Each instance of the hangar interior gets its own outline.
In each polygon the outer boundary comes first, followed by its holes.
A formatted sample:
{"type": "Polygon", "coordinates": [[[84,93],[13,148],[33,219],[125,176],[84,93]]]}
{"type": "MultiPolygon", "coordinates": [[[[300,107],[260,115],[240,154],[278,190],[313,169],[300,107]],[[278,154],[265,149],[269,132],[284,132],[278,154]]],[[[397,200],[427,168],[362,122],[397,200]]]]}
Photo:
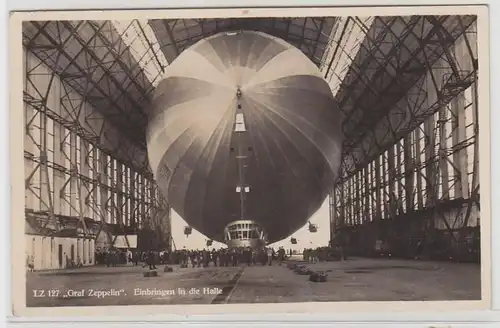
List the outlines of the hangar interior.
{"type": "Polygon", "coordinates": [[[223,31],[258,30],[284,39],[304,52],[319,68],[330,85],[343,113],[344,144],[340,178],[330,195],[331,243],[343,239],[352,254],[362,256],[382,255],[408,258],[421,257],[479,261],[478,97],[476,83],[478,71],[476,16],[432,16],[352,17],[300,17],[225,19],[164,19],[121,21],[25,21],[23,27],[25,208],[27,252],[38,269],[62,268],[79,258],[85,266],[95,264],[95,249],[113,246],[163,249],[176,247],[171,235],[169,204],[159,192],[147,162],[146,143],[147,110],[156,86],[172,61],[186,48],[205,37],[223,31]]]}

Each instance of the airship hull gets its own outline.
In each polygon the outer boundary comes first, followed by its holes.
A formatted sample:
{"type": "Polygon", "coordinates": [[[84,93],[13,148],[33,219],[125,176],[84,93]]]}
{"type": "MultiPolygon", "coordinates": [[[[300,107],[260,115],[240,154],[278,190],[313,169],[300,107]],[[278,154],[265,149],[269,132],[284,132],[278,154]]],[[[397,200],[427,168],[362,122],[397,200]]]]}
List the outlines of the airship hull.
{"type": "Polygon", "coordinates": [[[231,222],[242,219],[254,221],[265,230],[270,243],[286,238],[303,226],[322,204],[333,186],[340,163],[341,138],[340,112],[329,87],[316,66],[299,50],[280,39],[258,32],[245,31],[232,35],[222,33],[200,41],[185,51],[168,67],[165,79],[158,85],[150,111],[150,122],[148,128],[148,157],[160,190],[177,213],[191,226],[213,240],[224,241],[224,229],[231,222]],[[239,112],[244,116],[244,132],[235,132],[235,116],[239,112]],[[249,192],[245,193],[243,214],[241,193],[237,192],[237,187],[248,187],[249,192]],[[245,158],[243,163],[237,158],[245,158]]]}

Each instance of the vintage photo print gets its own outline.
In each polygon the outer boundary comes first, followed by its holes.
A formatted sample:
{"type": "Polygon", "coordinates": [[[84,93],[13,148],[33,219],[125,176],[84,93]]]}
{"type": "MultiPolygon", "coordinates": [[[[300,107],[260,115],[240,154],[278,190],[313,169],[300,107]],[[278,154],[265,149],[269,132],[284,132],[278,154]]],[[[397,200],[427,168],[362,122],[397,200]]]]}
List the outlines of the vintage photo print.
{"type": "Polygon", "coordinates": [[[427,309],[487,308],[490,300],[489,118],[487,10],[483,7],[457,7],[242,9],[16,13],[11,18],[12,107],[11,105],[14,311],[16,315],[105,315],[196,313],[366,310],[365,301],[371,308],[416,310],[414,302],[427,309]]]}

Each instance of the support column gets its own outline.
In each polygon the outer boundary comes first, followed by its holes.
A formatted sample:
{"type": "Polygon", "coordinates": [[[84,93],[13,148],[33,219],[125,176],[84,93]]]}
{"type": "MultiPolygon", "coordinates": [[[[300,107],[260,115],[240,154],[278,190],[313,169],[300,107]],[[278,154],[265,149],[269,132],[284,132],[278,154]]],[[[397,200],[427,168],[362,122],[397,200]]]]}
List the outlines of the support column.
{"type": "MultiPolygon", "coordinates": [[[[465,125],[466,127],[465,118],[465,102],[464,95],[462,94],[451,101],[450,105],[453,116],[453,130],[452,135],[453,145],[458,145],[466,140],[465,125]]],[[[462,198],[467,199],[469,187],[468,188],[467,165],[467,148],[465,147],[454,153],[453,160],[454,164],[457,168],[457,172],[454,174],[457,181],[455,184],[455,193],[457,198],[462,198]]]]}
{"type": "Polygon", "coordinates": [[[336,189],[335,189],[328,195],[329,207],[330,228],[330,241],[332,241],[338,228],[338,220],[339,218],[335,209],[336,199],[335,200],[336,194],[336,189]]]}
{"type": "Polygon", "coordinates": [[[380,156],[379,156],[375,159],[374,163],[375,167],[375,186],[373,186],[375,189],[375,206],[376,204],[375,212],[375,216],[377,220],[381,219],[381,188],[381,183],[382,177],[380,173],[380,168],[382,164],[380,161],[380,156]]]}
{"type": "Polygon", "coordinates": [[[412,149],[415,145],[415,133],[411,133],[406,137],[404,139],[404,152],[405,186],[404,185],[406,196],[406,211],[407,213],[413,210],[416,196],[414,190],[414,175],[415,177],[414,169],[414,165],[415,159],[413,158],[412,149]]]}
{"type": "Polygon", "coordinates": [[[396,197],[395,188],[397,183],[396,176],[395,158],[394,147],[390,147],[388,150],[388,159],[389,181],[389,206],[391,218],[396,218],[397,214],[396,197]]]}
{"type": "Polygon", "coordinates": [[[439,144],[438,159],[439,171],[438,180],[440,184],[439,189],[438,198],[443,199],[449,199],[449,180],[448,171],[447,152],[447,148],[446,141],[448,132],[446,129],[448,118],[448,107],[442,107],[439,112],[439,118],[437,122],[437,129],[439,129],[439,144]]]}
{"type": "Polygon", "coordinates": [[[416,183],[416,191],[417,203],[418,209],[423,209],[424,205],[423,198],[423,190],[422,185],[421,168],[423,164],[421,160],[421,154],[424,150],[421,147],[421,142],[422,132],[419,126],[415,130],[415,157],[414,161],[417,169],[415,173],[416,183]]]}
{"type": "Polygon", "coordinates": [[[433,207],[435,203],[436,197],[436,174],[435,165],[433,160],[435,155],[435,148],[434,121],[435,121],[433,116],[424,122],[424,128],[426,141],[425,154],[425,169],[426,187],[426,191],[427,197],[425,207],[433,207]]]}
{"type": "Polygon", "coordinates": [[[135,172],[132,168],[129,171],[129,177],[128,179],[129,183],[130,201],[129,208],[130,214],[129,219],[129,223],[131,226],[136,227],[137,225],[137,192],[136,185],[135,172]]]}
{"type": "Polygon", "coordinates": [[[370,210],[371,205],[370,198],[370,182],[369,169],[370,168],[367,167],[363,168],[364,176],[364,197],[365,201],[364,208],[364,215],[363,219],[361,223],[369,222],[370,210]]]}
{"type": "Polygon", "coordinates": [[[90,218],[94,217],[91,204],[89,200],[91,196],[92,186],[92,182],[82,179],[82,177],[89,177],[90,173],[90,166],[87,159],[89,154],[92,150],[92,148],[88,141],[84,140],[80,138],[80,155],[79,163],[80,161],[79,173],[80,177],[78,178],[80,186],[80,201],[82,208],[82,220],[86,217],[90,218]]]}

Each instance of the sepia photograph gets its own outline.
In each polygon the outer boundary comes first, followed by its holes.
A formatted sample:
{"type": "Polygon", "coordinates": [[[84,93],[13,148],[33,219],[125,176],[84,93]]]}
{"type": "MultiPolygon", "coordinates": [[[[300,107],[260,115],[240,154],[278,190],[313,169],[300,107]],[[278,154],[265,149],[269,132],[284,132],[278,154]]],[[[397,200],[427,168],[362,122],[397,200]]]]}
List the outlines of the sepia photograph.
{"type": "Polygon", "coordinates": [[[344,16],[331,9],[258,12],[245,9],[224,17],[224,11],[191,10],[189,15],[132,14],[125,16],[102,12],[95,20],[75,14],[53,20],[24,15],[19,27],[17,60],[19,84],[11,84],[23,98],[14,100],[12,127],[18,130],[12,152],[24,157],[13,170],[21,171],[23,192],[16,201],[24,204],[24,219],[13,217],[23,228],[12,235],[16,261],[22,262],[23,296],[26,308],[339,302],[484,301],[482,279],[484,220],[489,224],[489,209],[481,211],[480,182],[480,166],[490,151],[479,143],[480,128],[489,112],[489,103],[480,92],[489,63],[478,60],[489,45],[479,43],[479,24],[484,22],[476,7],[415,14],[410,10],[378,16],[366,9],[344,16]]]}

